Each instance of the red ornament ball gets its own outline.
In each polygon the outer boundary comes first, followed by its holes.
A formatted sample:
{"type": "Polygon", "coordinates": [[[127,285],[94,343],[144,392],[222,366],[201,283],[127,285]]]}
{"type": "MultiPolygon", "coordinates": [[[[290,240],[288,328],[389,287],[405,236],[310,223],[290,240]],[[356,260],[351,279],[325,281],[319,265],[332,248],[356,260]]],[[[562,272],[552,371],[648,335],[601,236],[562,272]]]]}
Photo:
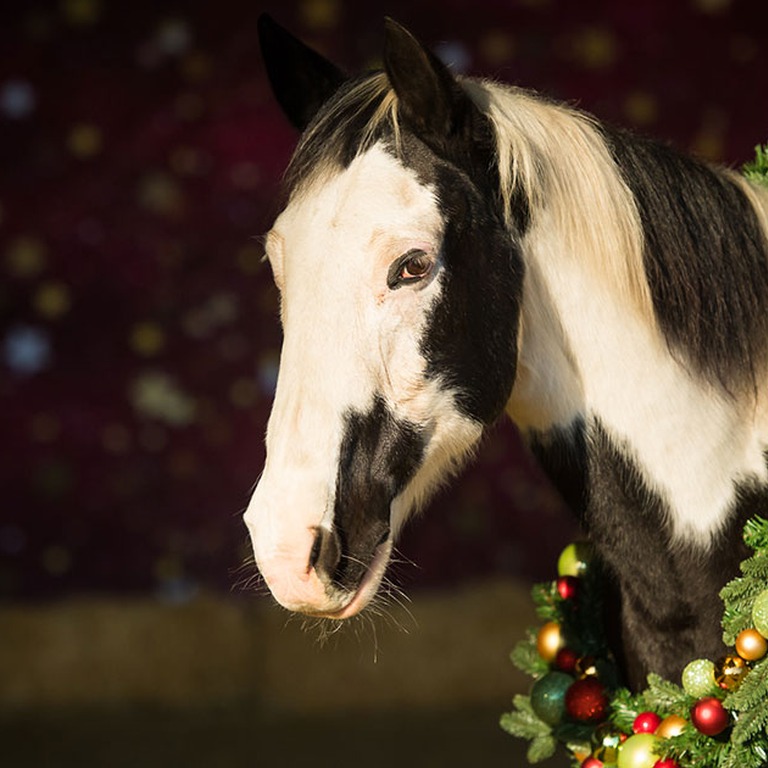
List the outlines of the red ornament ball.
{"type": "Polygon", "coordinates": [[[637,734],[644,733],[649,733],[653,734],[661,723],[662,720],[660,716],[655,713],[650,711],[646,711],[639,714],[635,719],[632,726],[633,733],[637,734]]]}
{"type": "Polygon", "coordinates": [[[572,649],[566,647],[559,650],[556,655],[554,662],[556,668],[561,671],[569,673],[573,673],[576,668],[579,657],[572,649]]]}
{"type": "Polygon", "coordinates": [[[581,768],[604,768],[604,763],[600,759],[590,756],[585,759],[581,764],[581,768]]]}
{"type": "Polygon", "coordinates": [[[565,600],[571,600],[575,599],[578,593],[578,586],[579,578],[572,576],[562,576],[557,579],[557,590],[561,598],[565,600]]]}
{"type": "Polygon", "coordinates": [[[671,758],[666,758],[658,760],[654,763],[652,768],[680,768],[679,764],[671,758]]]}
{"type": "Polygon", "coordinates": [[[576,681],[570,686],[565,695],[565,708],[568,715],[573,719],[585,722],[598,722],[606,718],[608,706],[608,697],[605,688],[601,682],[593,677],[588,677],[576,681]]]}
{"type": "Polygon", "coordinates": [[[719,734],[729,725],[729,716],[719,699],[712,697],[706,697],[699,700],[691,709],[691,720],[695,728],[700,732],[709,736],[714,736],[719,734]]]}

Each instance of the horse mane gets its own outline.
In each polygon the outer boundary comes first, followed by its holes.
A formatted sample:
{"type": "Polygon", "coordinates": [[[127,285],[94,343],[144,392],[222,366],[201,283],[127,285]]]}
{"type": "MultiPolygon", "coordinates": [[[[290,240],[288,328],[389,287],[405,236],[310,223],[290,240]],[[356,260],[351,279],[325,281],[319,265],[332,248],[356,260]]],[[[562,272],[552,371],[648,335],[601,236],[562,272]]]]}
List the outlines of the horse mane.
{"type": "MultiPolygon", "coordinates": [[[[576,259],[647,325],[659,328],[672,352],[700,374],[729,391],[757,387],[758,375],[768,364],[768,201],[760,202],[760,193],[737,175],[683,155],[662,144],[603,125],[590,115],[516,87],[470,78],[459,79],[468,96],[491,123],[495,132],[501,203],[507,223],[512,226],[514,202],[522,192],[532,217],[526,241],[534,244],[537,232],[554,229],[560,245],[559,259],[576,259]]],[[[284,178],[291,196],[301,194],[316,181],[342,169],[382,138],[393,141],[397,152],[401,133],[397,97],[384,72],[374,72],[345,83],[305,130],[284,178]]]]}

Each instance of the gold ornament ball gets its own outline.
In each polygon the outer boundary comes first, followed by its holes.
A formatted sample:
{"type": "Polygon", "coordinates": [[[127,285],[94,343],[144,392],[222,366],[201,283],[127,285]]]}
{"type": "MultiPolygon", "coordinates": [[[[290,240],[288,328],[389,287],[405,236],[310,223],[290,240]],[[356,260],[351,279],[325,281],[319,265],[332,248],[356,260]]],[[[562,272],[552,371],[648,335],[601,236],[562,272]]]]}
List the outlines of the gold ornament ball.
{"type": "Polygon", "coordinates": [[[719,687],[724,690],[732,691],[738,688],[741,683],[744,676],[748,670],[745,660],[737,655],[727,655],[717,660],[714,667],[715,679],[719,687]]]}
{"type": "Polygon", "coordinates": [[[687,721],[682,717],[678,715],[670,715],[662,720],[654,734],[660,738],[672,738],[680,734],[687,724],[687,721]]]}
{"type": "Polygon", "coordinates": [[[768,641],[755,629],[744,629],[737,637],[735,643],[736,650],[740,657],[747,661],[756,661],[764,657],[768,649],[768,641]]]}
{"type": "Polygon", "coordinates": [[[564,643],[561,630],[560,625],[555,622],[546,622],[540,629],[537,638],[537,650],[542,659],[550,664],[553,661],[564,643]]]}

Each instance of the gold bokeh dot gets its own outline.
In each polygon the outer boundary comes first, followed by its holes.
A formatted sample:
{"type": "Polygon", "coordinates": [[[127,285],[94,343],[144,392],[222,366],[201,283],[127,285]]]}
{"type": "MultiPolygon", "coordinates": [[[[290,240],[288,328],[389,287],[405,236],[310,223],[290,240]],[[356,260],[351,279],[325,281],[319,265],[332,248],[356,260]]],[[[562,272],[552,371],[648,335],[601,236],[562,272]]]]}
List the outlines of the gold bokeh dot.
{"type": "Polygon", "coordinates": [[[341,4],[338,0],[303,0],[300,6],[300,15],[303,22],[310,28],[327,30],[332,28],[338,24],[340,16],[341,4]]]}
{"type": "Polygon", "coordinates": [[[101,129],[94,125],[89,123],[79,123],[71,128],[67,137],[67,146],[70,152],[76,157],[83,160],[87,160],[93,158],[101,152],[103,145],[103,135],[101,129]]]}
{"type": "Polygon", "coordinates": [[[637,125],[647,125],[653,123],[657,118],[657,104],[653,95],[645,92],[633,92],[625,99],[624,110],[628,119],[637,125]]]}
{"type": "Polygon", "coordinates": [[[234,381],[230,387],[229,392],[230,401],[238,408],[248,408],[254,405],[258,396],[258,390],[255,381],[250,378],[242,377],[234,381]]]}
{"type": "Polygon", "coordinates": [[[130,344],[132,349],[137,353],[145,357],[151,357],[160,353],[164,347],[166,342],[166,335],[162,328],[157,324],[153,322],[142,322],[135,325],[130,334],[130,344]]]}
{"type": "Polygon", "coordinates": [[[33,236],[19,236],[10,243],[5,254],[5,259],[7,270],[15,278],[32,278],[37,276],[44,270],[47,260],[47,249],[42,240],[33,236]]]}
{"type": "Polygon", "coordinates": [[[66,284],[55,281],[44,282],[37,290],[33,300],[34,306],[38,313],[51,320],[59,318],[68,312],[71,306],[71,293],[69,288],[66,284]]]}
{"type": "Polygon", "coordinates": [[[515,54],[515,44],[512,36],[503,31],[495,30],[484,37],[480,44],[481,54],[490,66],[497,66],[509,60],[515,54]]]}
{"type": "Polygon", "coordinates": [[[41,561],[44,568],[50,573],[57,576],[62,575],[70,569],[72,561],[71,553],[64,547],[60,545],[51,545],[42,551],[41,561]]]}
{"type": "Polygon", "coordinates": [[[101,13],[101,4],[100,0],[62,0],[61,5],[62,11],[65,18],[68,22],[74,26],[89,26],[94,24],[99,20],[101,13]]]}

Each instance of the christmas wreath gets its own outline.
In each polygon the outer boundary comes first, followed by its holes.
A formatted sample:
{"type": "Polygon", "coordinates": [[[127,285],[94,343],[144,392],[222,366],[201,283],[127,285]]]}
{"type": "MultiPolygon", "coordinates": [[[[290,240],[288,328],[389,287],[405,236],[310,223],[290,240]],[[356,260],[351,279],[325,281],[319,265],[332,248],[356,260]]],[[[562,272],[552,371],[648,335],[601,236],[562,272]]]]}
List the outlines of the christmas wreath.
{"type": "MultiPolygon", "coordinates": [[[[645,690],[636,694],[618,685],[617,672],[602,630],[602,572],[587,543],[572,544],[560,555],[557,580],[533,587],[533,599],[543,626],[531,630],[510,655],[514,664],[535,679],[529,694],[514,697],[514,710],[501,716],[501,726],[511,734],[529,740],[528,761],[535,764],[553,755],[559,742],[570,752],[575,767],[591,768],[765,768],[768,764],[768,520],[756,516],[745,525],[744,540],[755,553],[741,564],[742,576],[731,581],[720,593],[725,605],[722,622],[724,642],[735,650],[717,660],[695,659],[684,668],[681,687],[652,673],[645,690]]],[[[768,144],[756,147],[756,159],[742,168],[749,181],[768,185],[768,144]]]]}
{"type": "Polygon", "coordinates": [[[618,686],[615,667],[601,630],[602,603],[600,566],[586,543],[568,545],[558,560],[558,579],[533,588],[533,600],[544,625],[529,632],[510,655],[516,666],[535,678],[530,694],[514,697],[515,710],[501,716],[501,726],[512,735],[529,739],[528,758],[532,764],[552,756],[559,742],[571,753],[575,767],[593,768],[763,768],[768,765],[768,555],[768,519],[752,518],[744,528],[744,540],[755,553],[741,564],[742,575],[729,583],[720,593],[725,605],[722,623],[725,643],[736,650],[718,660],[695,659],[685,667],[680,686],[650,674],[647,689],[637,694],[618,686]]]}

